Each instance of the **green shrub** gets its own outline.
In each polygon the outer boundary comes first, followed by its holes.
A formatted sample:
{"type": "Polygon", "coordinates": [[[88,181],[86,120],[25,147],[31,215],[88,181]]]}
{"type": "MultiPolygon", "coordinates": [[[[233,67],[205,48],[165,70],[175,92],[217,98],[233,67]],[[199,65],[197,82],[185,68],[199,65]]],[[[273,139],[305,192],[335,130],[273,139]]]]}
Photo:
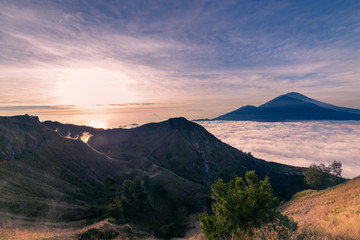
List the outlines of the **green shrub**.
{"type": "Polygon", "coordinates": [[[109,212],[110,216],[117,218],[116,219],[125,221],[137,216],[145,210],[151,207],[149,203],[147,194],[145,193],[144,188],[139,178],[134,179],[136,180],[125,180],[122,184],[118,193],[114,200],[109,206],[109,212]]]}
{"type": "Polygon", "coordinates": [[[240,238],[247,234],[252,235],[255,231],[257,232],[262,229],[274,230],[285,234],[289,231],[294,231],[298,228],[296,223],[276,210],[278,199],[274,197],[272,188],[267,177],[263,181],[259,181],[254,171],[248,171],[245,176],[246,183],[241,177],[236,177],[234,182],[233,180],[226,184],[220,179],[212,185],[212,197],[214,201],[211,206],[213,211],[210,215],[204,213],[200,215],[201,228],[203,232],[208,239],[227,239],[240,238]]]}

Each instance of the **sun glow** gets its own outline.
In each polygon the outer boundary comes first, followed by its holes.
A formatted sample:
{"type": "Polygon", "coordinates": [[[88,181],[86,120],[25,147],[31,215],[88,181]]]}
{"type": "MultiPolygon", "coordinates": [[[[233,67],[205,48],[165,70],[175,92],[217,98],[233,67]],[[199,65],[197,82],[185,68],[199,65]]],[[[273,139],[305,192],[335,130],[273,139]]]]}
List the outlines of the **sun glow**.
{"type": "Polygon", "coordinates": [[[107,128],[107,124],[102,120],[98,119],[96,119],[92,120],[89,124],[89,126],[90,126],[94,128],[101,128],[105,129],[107,128]]]}
{"type": "Polygon", "coordinates": [[[100,104],[110,104],[128,102],[136,102],[137,99],[129,88],[131,82],[126,74],[121,71],[116,71],[100,68],[88,67],[90,68],[68,69],[63,69],[59,70],[62,77],[62,81],[58,83],[57,90],[58,88],[58,94],[63,104],[82,106],[92,106],[100,104]]]}

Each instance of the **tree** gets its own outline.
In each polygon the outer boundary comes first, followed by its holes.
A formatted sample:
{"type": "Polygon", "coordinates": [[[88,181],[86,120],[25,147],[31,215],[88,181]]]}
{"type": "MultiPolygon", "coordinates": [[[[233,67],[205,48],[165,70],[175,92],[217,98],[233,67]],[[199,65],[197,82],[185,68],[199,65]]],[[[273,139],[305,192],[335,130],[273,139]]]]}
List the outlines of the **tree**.
{"type": "Polygon", "coordinates": [[[332,169],[331,170],[331,166],[326,167],[322,162],[319,166],[316,166],[316,164],[313,165],[320,171],[325,173],[330,174],[332,169]]]}
{"type": "Polygon", "coordinates": [[[333,161],[333,163],[328,167],[330,168],[332,173],[337,177],[341,177],[342,169],[342,163],[339,161],[333,161]]]}
{"type": "Polygon", "coordinates": [[[334,185],[334,182],[339,183],[339,181],[341,177],[342,169],[342,163],[339,161],[332,161],[334,162],[327,167],[322,163],[320,165],[312,164],[311,164],[309,168],[303,171],[305,178],[306,183],[310,185],[312,187],[318,190],[324,189],[332,185],[334,185]],[[332,177],[333,174],[336,178],[332,177]]]}
{"type": "Polygon", "coordinates": [[[214,201],[211,206],[212,210],[211,214],[204,213],[200,215],[201,228],[203,232],[208,239],[227,239],[238,238],[247,234],[251,234],[256,230],[263,228],[280,231],[295,231],[297,228],[297,224],[276,210],[278,199],[273,194],[272,188],[267,177],[262,181],[259,181],[254,171],[250,171],[245,174],[245,183],[241,177],[235,177],[235,181],[230,181],[229,183],[225,183],[220,179],[212,185],[212,197],[214,201]]]}
{"type": "Polygon", "coordinates": [[[310,167],[304,170],[303,173],[304,174],[306,183],[312,187],[318,190],[324,189],[328,187],[329,185],[329,173],[327,173],[325,172],[320,170],[316,164],[311,164],[310,167]]]}

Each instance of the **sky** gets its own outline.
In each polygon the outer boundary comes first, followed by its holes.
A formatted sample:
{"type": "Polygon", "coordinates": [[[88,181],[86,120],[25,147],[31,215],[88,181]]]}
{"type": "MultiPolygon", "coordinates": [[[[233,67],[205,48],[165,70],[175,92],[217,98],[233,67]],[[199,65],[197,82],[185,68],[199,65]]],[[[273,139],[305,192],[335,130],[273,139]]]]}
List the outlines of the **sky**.
{"type": "Polygon", "coordinates": [[[280,1],[262,0],[245,1],[149,0],[95,1],[55,0],[51,1],[11,0],[0,0],[0,115],[30,114],[39,116],[41,120],[55,120],[67,123],[109,127],[117,127],[133,123],[141,124],[181,116],[191,119],[216,117],[245,105],[259,105],[282,94],[295,91],[324,102],[346,107],[360,108],[360,1],[349,0],[345,1],[280,1]]]}
{"type": "Polygon", "coordinates": [[[342,176],[348,178],[358,177],[360,172],[360,167],[359,163],[360,159],[360,121],[322,121],[288,122],[257,122],[235,121],[206,121],[204,122],[197,122],[222,141],[246,152],[251,152],[254,157],[266,160],[295,166],[308,167],[313,163],[318,165],[322,163],[328,166],[334,161],[341,161],[343,171],[342,176]]]}

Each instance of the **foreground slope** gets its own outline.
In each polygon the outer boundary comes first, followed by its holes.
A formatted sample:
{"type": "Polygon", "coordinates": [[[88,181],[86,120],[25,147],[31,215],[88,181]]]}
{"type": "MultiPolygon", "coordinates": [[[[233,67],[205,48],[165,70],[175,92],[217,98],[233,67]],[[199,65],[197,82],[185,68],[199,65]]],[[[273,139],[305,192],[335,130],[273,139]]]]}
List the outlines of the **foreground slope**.
{"type": "Polygon", "coordinates": [[[338,239],[358,239],[360,235],[360,181],[360,176],[344,183],[322,191],[308,190],[297,193],[292,200],[280,207],[280,211],[297,221],[301,227],[307,227],[318,232],[318,234],[324,237],[330,237],[338,239]]]}
{"type": "Polygon", "coordinates": [[[213,120],[258,121],[272,122],[277,121],[290,121],[313,120],[360,120],[360,110],[348,108],[340,107],[318,101],[310,98],[298,93],[292,92],[280,96],[268,102],[257,107],[248,105],[240,108],[236,110],[213,119],[213,120]]]}

